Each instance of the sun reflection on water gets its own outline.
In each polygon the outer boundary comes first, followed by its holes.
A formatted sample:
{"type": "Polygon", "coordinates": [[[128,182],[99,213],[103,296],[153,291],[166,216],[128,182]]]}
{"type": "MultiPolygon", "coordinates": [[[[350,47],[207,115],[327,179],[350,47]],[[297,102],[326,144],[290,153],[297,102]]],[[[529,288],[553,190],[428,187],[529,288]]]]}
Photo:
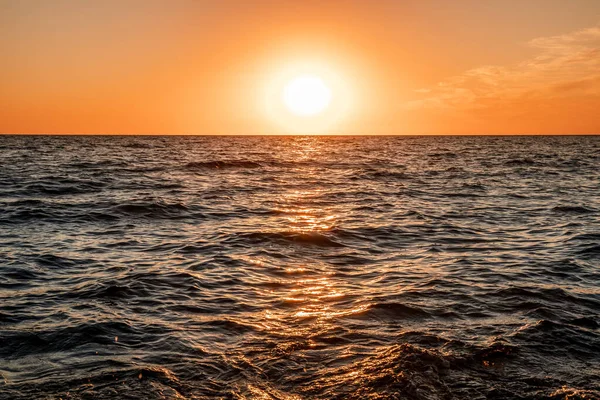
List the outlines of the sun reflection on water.
{"type": "MultiPolygon", "coordinates": [[[[312,324],[321,326],[336,318],[364,312],[369,308],[368,304],[349,307],[344,307],[340,305],[349,292],[327,275],[303,279],[294,279],[297,273],[306,269],[302,269],[293,269],[287,289],[274,291],[272,294],[278,297],[283,307],[279,309],[266,310],[264,314],[266,319],[282,323],[303,324],[306,329],[312,324]]],[[[281,329],[281,325],[277,323],[277,329],[281,329]]]]}

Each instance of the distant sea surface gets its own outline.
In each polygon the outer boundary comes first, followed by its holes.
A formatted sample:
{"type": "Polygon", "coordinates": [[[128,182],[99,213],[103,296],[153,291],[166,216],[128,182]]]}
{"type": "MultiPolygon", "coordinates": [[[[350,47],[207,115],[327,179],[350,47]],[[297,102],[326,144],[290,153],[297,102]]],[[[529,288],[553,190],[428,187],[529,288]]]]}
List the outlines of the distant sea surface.
{"type": "Polygon", "coordinates": [[[170,137],[0,136],[0,399],[567,399],[600,399],[600,137],[170,137]]]}

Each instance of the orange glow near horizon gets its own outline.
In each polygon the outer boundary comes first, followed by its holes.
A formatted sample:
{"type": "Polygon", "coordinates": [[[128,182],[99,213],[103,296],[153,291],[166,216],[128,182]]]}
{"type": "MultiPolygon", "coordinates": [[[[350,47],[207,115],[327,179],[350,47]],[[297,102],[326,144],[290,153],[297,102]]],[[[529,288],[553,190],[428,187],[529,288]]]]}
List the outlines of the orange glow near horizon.
{"type": "Polygon", "coordinates": [[[5,58],[0,69],[0,133],[165,134],[585,134],[600,133],[600,24],[600,3],[592,0],[555,1],[539,0],[476,1],[408,0],[305,2],[262,0],[225,0],[221,2],[91,1],[60,0],[56,2],[0,2],[0,49],[5,58]],[[294,78],[313,75],[328,88],[318,97],[282,101],[282,93],[294,78]],[[320,101],[325,101],[329,89],[331,97],[318,113],[311,110],[320,101]]]}

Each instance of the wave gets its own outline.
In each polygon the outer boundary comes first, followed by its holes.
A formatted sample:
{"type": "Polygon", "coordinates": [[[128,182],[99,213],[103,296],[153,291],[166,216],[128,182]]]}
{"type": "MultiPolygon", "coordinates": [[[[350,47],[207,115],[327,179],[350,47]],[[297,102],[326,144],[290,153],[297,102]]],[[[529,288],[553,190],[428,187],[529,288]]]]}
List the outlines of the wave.
{"type": "Polygon", "coordinates": [[[190,162],[185,165],[185,169],[191,170],[206,169],[239,169],[256,168],[260,168],[263,166],[257,162],[238,160],[224,160],[222,161],[217,161],[195,162],[190,162]]]}
{"type": "Polygon", "coordinates": [[[351,365],[324,372],[314,385],[317,390],[309,390],[307,394],[317,396],[322,393],[332,393],[331,399],[396,398],[400,393],[404,399],[448,399],[452,398],[452,392],[445,380],[445,373],[450,367],[451,358],[445,356],[438,352],[425,349],[405,343],[390,346],[379,351],[374,355],[351,365]]]}
{"type": "Polygon", "coordinates": [[[343,244],[335,240],[324,234],[316,232],[303,232],[286,231],[282,232],[262,232],[242,233],[235,235],[235,237],[225,240],[227,242],[244,244],[242,242],[257,243],[262,243],[266,242],[284,244],[294,244],[324,247],[330,247],[334,248],[341,247],[345,247],[343,244]]]}
{"type": "Polygon", "coordinates": [[[421,319],[429,317],[431,315],[422,308],[410,306],[396,302],[379,302],[370,306],[365,315],[369,317],[373,316],[384,317],[421,319]]]}
{"type": "Polygon", "coordinates": [[[580,318],[576,318],[568,320],[569,324],[578,326],[591,329],[596,329],[600,328],[600,322],[596,319],[592,317],[578,317],[580,318]]]}
{"type": "Polygon", "coordinates": [[[94,171],[101,170],[101,171],[107,168],[114,167],[115,170],[119,167],[125,167],[129,164],[125,161],[114,159],[104,159],[106,160],[88,161],[77,161],[64,165],[70,169],[79,170],[92,170],[94,171]]]}
{"type": "Polygon", "coordinates": [[[488,294],[505,300],[496,306],[502,307],[509,306],[524,310],[538,307],[540,300],[549,304],[576,304],[582,307],[592,309],[600,309],[600,299],[592,295],[582,295],[558,287],[552,288],[520,287],[511,287],[497,290],[488,294]]]}
{"type": "Polygon", "coordinates": [[[555,212],[570,214],[587,214],[594,213],[597,211],[593,209],[588,207],[580,206],[568,206],[564,205],[566,206],[556,206],[552,208],[552,211],[555,212]]]}
{"type": "Polygon", "coordinates": [[[108,222],[115,222],[121,219],[119,215],[107,212],[95,211],[88,211],[78,208],[74,208],[70,210],[66,210],[61,207],[52,206],[44,209],[34,209],[16,210],[7,214],[0,216],[0,225],[5,224],[28,224],[34,222],[45,222],[65,224],[107,223],[108,222]]]}
{"type": "Polygon", "coordinates": [[[589,319],[579,320],[580,324],[573,324],[557,321],[543,319],[533,323],[527,324],[516,331],[511,337],[519,340],[522,346],[526,348],[531,348],[544,353],[553,353],[557,356],[560,355],[566,358],[576,357],[585,358],[590,360],[594,359],[596,355],[600,353],[600,339],[589,330],[588,324],[593,325],[589,319]]]}
{"type": "Polygon", "coordinates": [[[56,254],[47,253],[46,254],[42,254],[34,258],[36,263],[41,266],[55,268],[85,267],[95,263],[95,261],[91,259],[83,259],[81,258],[77,259],[54,255],[56,254]]]}
{"type": "MultiPolygon", "coordinates": [[[[486,393],[493,398],[514,399],[526,399],[543,398],[564,389],[562,383],[550,377],[532,379],[532,376],[520,371],[516,372],[507,380],[499,366],[516,359],[520,353],[519,348],[504,341],[497,341],[485,347],[465,348],[454,352],[428,349],[409,343],[395,344],[381,348],[373,355],[346,366],[326,370],[322,375],[305,393],[308,397],[325,397],[335,399],[391,399],[400,398],[413,400],[434,399],[476,398],[482,393],[486,393]]],[[[452,344],[442,339],[441,343],[452,344]]],[[[440,342],[438,338],[431,343],[440,342]]],[[[568,391],[575,392],[576,388],[568,391]]]]}
{"type": "Polygon", "coordinates": [[[458,154],[448,151],[446,152],[438,152],[428,153],[427,156],[436,159],[454,159],[458,157],[458,154]]]}
{"type": "Polygon", "coordinates": [[[112,211],[124,215],[136,217],[141,217],[161,219],[172,219],[189,217],[202,218],[202,214],[198,213],[193,213],[191,209],[186,204],[178,202],[171,203],[160,201],[148,201],[142,202],[120,204],[112,207],[112,211]]]}
{"type": "Polygon", "coordinates": [[[376,179],[376,180],[385,179],[390,179],[404,181],[414,179],[409,173],[401,171],[397,171],[389,169],[377,169],[375,170],[366,170],[359,174],[349,177],[353,180],[376,179]]]}
{"type": "Polygon", "coordinates": [[[582,241],[600,241],[600,233],[585,233],[583,234],[577,234],[570,238],[569,237],[569,241],[581,240],[582,241]]]}
{"type": "Polygon", "coordinates": [[[58,183],[49,182],[47,183],[38,183],[27,185],[21,192],[25,195],[37,195],[35,194],[50,195],[63,196],[80,194],[91,193],[95,193],[101,191],[104,185],[101,183],[80,183],[73,185],[62,184],[58,183]]]}
{"type": "Polygon", "coordinates": [[[513,159],[509,160],[504,163],[507,166],[532,166],[537,165],[540,163],[539,162],[531,158],[522,158],[518,159],[513,159]]]}
{"type": "Polygon", "coordinates": [[[600,244],[593,244],[591,245],[581,246],[579,250],[577,252],[578,254],[584,257],[593,257],[600,256],[600,244]]]}
{"type": "Polygon", "coordinates": [[[126,335],[140,334],[137,330],[127,323],[111,321],[91,324],[85,324],[57,329],[29,332],[7,331],[0,331],[0,338],[4,344],[0,348],[0,356],[7,359],[17,359],[26,355],[33,354],[42,354],[50,352],[68,351],[85,345],[89,343],[93,343],[106,346],[119,346],[118,342],[115,342],[115,337],[126,335]]]}

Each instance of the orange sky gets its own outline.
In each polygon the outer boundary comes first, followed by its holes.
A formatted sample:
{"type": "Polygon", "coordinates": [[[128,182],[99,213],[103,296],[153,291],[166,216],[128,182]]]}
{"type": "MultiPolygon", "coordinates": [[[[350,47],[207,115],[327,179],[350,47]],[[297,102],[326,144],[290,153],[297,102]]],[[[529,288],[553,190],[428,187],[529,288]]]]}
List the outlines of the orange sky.
{"type": "Polygon", "coordinates": [[[525,134],[600,133],[600,0],[377,0],[306,0],[302,1],[248,0],[96,0],[15,1],[0,0],[0,133],[289,134],[295,119],[282,124],[279,116],[265,111],[266,94],[284,72],[310,64],[340,80],[337,96],[352,99],[352,104],[318,133],[353,134],[525,134]]]}

